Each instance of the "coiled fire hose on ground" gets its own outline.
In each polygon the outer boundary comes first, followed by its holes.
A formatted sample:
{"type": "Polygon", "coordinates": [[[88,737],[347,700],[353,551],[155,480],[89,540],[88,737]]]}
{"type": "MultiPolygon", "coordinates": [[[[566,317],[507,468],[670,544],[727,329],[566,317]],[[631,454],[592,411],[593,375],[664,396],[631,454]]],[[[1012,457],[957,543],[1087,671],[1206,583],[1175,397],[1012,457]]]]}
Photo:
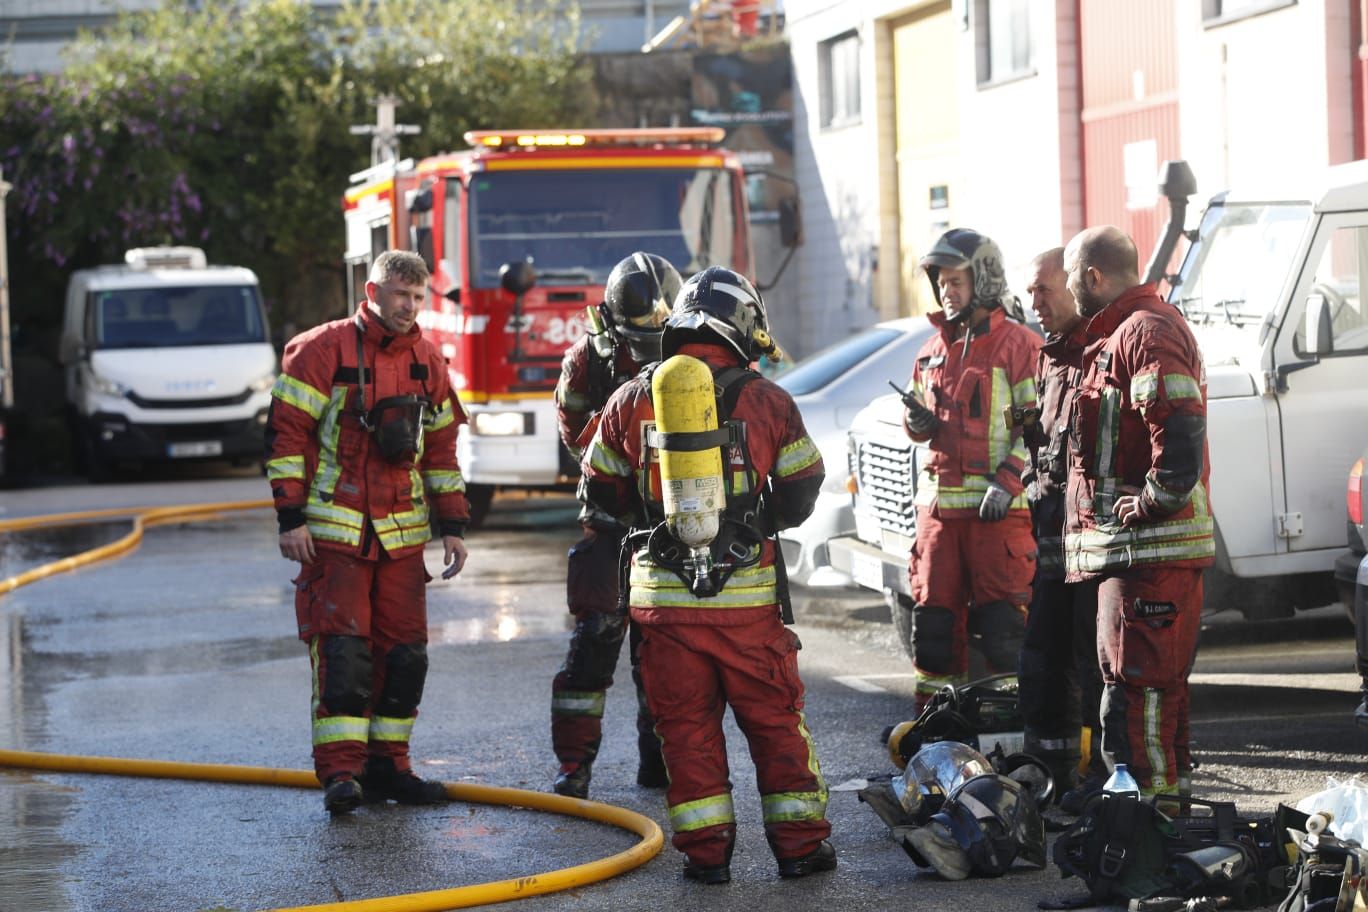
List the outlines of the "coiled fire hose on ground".
{"type": "MultiPolygon", "coordinates": [[[[516,878],[454,888],[274,910],[280,912],[432,912],[503,902],[581,887],[633,870],[655,857],[663,848],[663,834],[655,820],[621,807],[521,789],[446,782],[447,794],[452,800],[539,810],[610,825],[635,833],[642,839],[626,850],[589,863],[516,878]]],[[[0,767],[67,773],[87,773],[285,787],[316,790],[319,786],[313,771],[0,750],[0,767]]],[[[0,534],[131,517],[133,530],[113,542],[0,580],[0,595],[59,573],[127,554],[141,543],[144,529],[162,524],[208,520],[225,512],[269,508],[268,501],[147,508],[128,508],[52,515],[0,521],[0,534]]]]}

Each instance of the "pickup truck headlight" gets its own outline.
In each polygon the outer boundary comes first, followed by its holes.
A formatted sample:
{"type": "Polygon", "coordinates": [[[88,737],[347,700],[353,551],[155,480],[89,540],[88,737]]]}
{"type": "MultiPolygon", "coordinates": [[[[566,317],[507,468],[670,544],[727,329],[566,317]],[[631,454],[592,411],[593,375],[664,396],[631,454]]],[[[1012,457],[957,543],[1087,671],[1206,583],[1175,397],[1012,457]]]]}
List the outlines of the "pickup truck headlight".
{"type": "Polygon", "coordinates": [[[520,436],[532,433],[530,413],[511,411],[485,411],[472,414],[470,420],[470,427],[473,434],[481,436],[520,436]]]}
{"type": "Polygon", "coordinates": [[[249,385],[251,392],[262,392],[270,390],[274,386],[276,379],[276,374],[273,372],[264,375],[252,381],[249,385]]]}

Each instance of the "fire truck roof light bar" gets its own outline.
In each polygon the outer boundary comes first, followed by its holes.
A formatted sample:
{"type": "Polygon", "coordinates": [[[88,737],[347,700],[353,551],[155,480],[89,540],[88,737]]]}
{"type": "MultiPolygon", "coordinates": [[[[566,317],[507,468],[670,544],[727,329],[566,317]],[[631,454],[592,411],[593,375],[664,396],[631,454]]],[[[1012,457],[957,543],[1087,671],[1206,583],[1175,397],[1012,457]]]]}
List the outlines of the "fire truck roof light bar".
{"type": "Polygon", "coordinates": [[[473,147],[485,147],[494,149],[515,148],[544,148],[659,144],[671,145],[720,143],[725,136],[725,130],[715,127],[692,127],[688,128],[624,129],[589,129],[585,130],[533,132],[529,131],[469,131],[464,134],[465,141],[473,147]]]}

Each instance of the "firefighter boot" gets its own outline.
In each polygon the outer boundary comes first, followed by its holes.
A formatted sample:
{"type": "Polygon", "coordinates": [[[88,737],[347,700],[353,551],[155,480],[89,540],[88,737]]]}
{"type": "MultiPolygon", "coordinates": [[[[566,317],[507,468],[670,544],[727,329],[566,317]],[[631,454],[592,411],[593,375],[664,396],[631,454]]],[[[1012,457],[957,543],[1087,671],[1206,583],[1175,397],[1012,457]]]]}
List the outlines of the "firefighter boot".
{"type": "Polygon", "coordinates": [[[555,793],[563,796],[583,799],[587,799],[589,786],[591,778],[591,765],[588,761],[573,766],[567,765],[563,766],[553,782],[553,789],[555,793]]]}
{"type": "Polygon", "coordinates": [[[733,847],[729,846],[721,864],[715,865],[701,865],[686,857],[686,862],[682,872],[685,878],[707,885],[716,885],[729,883],[731,879],[730,870],[730,863],[733,847]]]}
{"type": "Polygon", "coordinates": [[[780,877],[785,879],[800,878],[811,874],[835,870],[837,866],[837,857],[835,849],[830,842],[824,840],[811,852],[798,858],[778,859],[778,872],[780,877]]]}
{"type": "Polygon", "coordinates": [[[347,814],[359,807],[363,800],[363,787],[353,778],[334,778],[326,785],[324,793],[324,807],[334,817],[347,814]]]}
{"type": "Polygon", "coordinates": [[[423,780],[410,770],[400,772],[396,769],[393,758],[382,756],[373,756],[368,759],[366,767],[360,778],[367,802],[382,802],[388,800],[407,805],[428,805],[444,803],[450,800],[443,783],[433,780],[423,780]]]}
{"type": "Polygon", "coordinates": [[[1363,687],[1363,700],[1355,711],[1354,717],[1358,726],[1362,728],[1368,728],[1368,679],[1365,679],[1363,687]]]}
{"type": "Polygon", "coordinates": [[[660,749],[659,741],[654,734],[639,735],[639,763],[637,775],[637,785],[646,788],[665,788],[669,783],[666,767],[660,749]]]}

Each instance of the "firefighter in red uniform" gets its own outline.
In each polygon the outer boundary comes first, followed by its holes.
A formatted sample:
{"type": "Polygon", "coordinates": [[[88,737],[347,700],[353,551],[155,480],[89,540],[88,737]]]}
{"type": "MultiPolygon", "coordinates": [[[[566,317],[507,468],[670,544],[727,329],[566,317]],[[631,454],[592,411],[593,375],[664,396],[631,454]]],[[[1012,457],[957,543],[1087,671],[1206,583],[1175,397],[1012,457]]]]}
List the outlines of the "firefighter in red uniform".
{"type": "MultiPolygon", "coordinates": [[[[675,847],[686,854],[685,876],[708,884],[728,882],[736,827],[722,722],[728,704],[748,741],[762,802],[765,831],[782,877],[800,877],[837,866],[825,812],[828,794],[803,714],[804,688],[797,667],[798,638],[781,621],[782,565],[778,565],[773,531],[800,523],[810,513],[824,475],[820,454],[808,436],[792,397],[747,367],[771,346],[763,301],[748,280],[728,269],[713,266],[686,281],[664,330],[663,356],[685,355],[703,362],[713,378],[702,393],[727,442],[720,444],[725,506],[718,535],[705,550],[709,573],[691,575],[679,560],[684,549],[670,531],[660,481],[660,448],[670,449],[655,426],[659,419],[649,372],[622,386],[610,400],[585,458],[582,494],[590,505],[635,529],[630,539],[630,612],[641,631],[640,666],[669,776],[667,803],[675,847]]],[[[658,371],[680,362],[667,360],[658,371]]]]}
{"type": "Polygon", "coordinates": [[[1203,596],[1202,573],[1214,560],[1213,521],[1208,498],[1204,372],[1199,348],[1182,315],[1159,297],[1153,285],[1139,285],[1137,251],[1129,238],[1113,226],[1085,230],[1070,241],[1064,257],[1070,287],[1089,326],[1081,363],[1082,377],[1073,408],[1070,469],[1066,499],[1065,554],[1068,581],[1098,580],[1098,654],[1104,685],[1102,704],[1103,748],[1109,761],[1127,763],[1145,797],[1186,794],[1190,788],[1188,676],[1195,658],[1203,596]]]}
{"type": "Polygon", "coordinates": [[[327,810],[335,815],[349,813],[364,800],[424,804],[447,800],[443,784],[418,778],[412,771],[408,746],[427,671],[424,547],[430,537],[429,508],[438,515],[448,579],[460,571],[467,555],[462,537],[468,514],[464,482],[455,457],[456,431],[465,414],[448,384],[446,363],[414,323],[427,291],[428,269],[415,253],[387,252],[376,259],[366,286],[367,300],[353,316],[323,324],[292,339],[285,350],[267,427],[267,472],[277,509],[281,555],[302,564],[295,586],[298,633],[309,646],[313,675],[313,755],[327,810]]]}
{"type": "Polygon", "coordinates": [[[969,666],[968,648],[972,637],[992,672],[1016,671],[1036,561],[1036,550],[1022,477],[1028,455],[1021,426],[1036,406],[1035,366],[1040,340],[1031,330],[1009,319],[1004,307],[1015,303],[1008,290],[1001,253],[994,241],[972,230],[954,229],[942,235],[921,262],[943,311],[928,317],[940,331],[924,344],[913,370],[904,416],[905,429],[913,440],[927,443],[930,453],[916,488],[916,533],[909,569],[913,607],[913,646],[918,714],[941,687],[965,682],[969,666]]]}
{"type": "Polygon", "coordinates": [[[1069,457],[1068,441],[1070,405],[1078,384],[1086,325],[1068,288],[1061,247],[1056,247],[1034,258],[1027,293],[1047,340],[1039,352],[1036,380],[1040,398],[1040,418],[1025,425],[1025,439],[1031,454],[1028,493],[1038,551],[1037,569],[1019,664],[1019,704],[1024,723],[1025,749],[1047,764],[1062,795],[1061,804],[1067,812],[1079,813],[1083,796],[1100,787],[1107,774],[1101,758],[1099,712],[1101,685],[1096,649],[1096,582],[1066,583],[1063,554],[1064,499],[1069,457]],[[1078,789],[1072,788],[1081,759],[1085,778],[1078,789]]]}
{"type": "MultiPolygon", "coordinates": [[[[599,750],[606,691],[610,686],[629,623],[619,611],[618,562],[624,528],[614,517],[586,505],[579,516],[585,534],[569,551],[566,601],[576,620],[566,660],[552,682],[552,744],[560,766],[553,788],[558,794],[587,798],[592,764],[599,750]]],[[[617,264],[607,280],[604,302],[589,311],[591,330],[566,352],[556,393],[559,434],[568,451],[578,460],[597,427],[599,414],[611,394],[648,364],[660,360],[661,329],[682,282],[676,270],[662,257],[638,251],[617,264]]],[[[666,786],[664,766],[642,688],[636,660],[638,633],[631,630],[632,674],[638,689],[638,784],[649,788],[666,786]]]]}

